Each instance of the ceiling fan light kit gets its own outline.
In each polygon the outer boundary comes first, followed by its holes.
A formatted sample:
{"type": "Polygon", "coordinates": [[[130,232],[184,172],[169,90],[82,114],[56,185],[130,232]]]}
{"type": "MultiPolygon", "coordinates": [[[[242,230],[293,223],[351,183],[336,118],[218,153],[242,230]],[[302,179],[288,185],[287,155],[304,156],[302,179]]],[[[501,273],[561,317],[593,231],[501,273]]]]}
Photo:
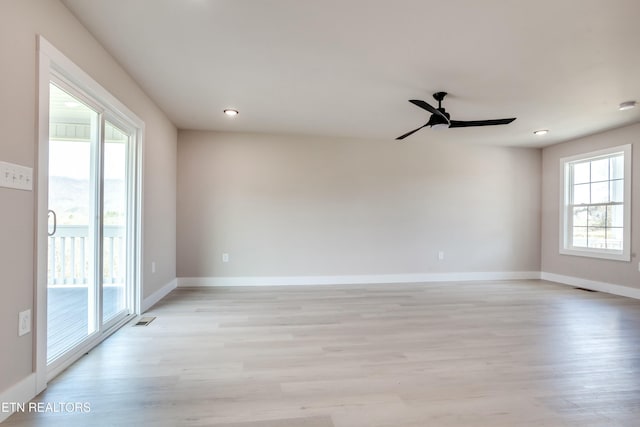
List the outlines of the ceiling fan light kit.
{"type": "Polygon", "coordinates": [[[431,113],[432,114],[427,123],[420,127],[402,135],[395,140],[401,140],[411,135],[421,129],[428,126],[434,129],[441,129],[463,127],[471,127],[497,125],[504,125],[512,122],[517,118],[498,119],[471,121],[464,121],[450,120],[450,114],[442,107],[442,103],[448,92],[438,92],[433,94],[434,99],[438,102],[438,109],[421,100],[408,100],[413,104],[431,113]]]}

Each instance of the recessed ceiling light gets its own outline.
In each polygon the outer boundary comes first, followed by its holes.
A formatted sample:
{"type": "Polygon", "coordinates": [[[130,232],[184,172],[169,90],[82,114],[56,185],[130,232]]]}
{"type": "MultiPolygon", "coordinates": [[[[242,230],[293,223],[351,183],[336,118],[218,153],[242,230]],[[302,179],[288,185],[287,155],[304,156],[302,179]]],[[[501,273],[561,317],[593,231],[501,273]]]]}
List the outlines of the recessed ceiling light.
{"type": "Polygon", "coordinates": [[[541,130],[533,131],[534,135],[539,135],[539,136],[547,134],[549,131],[550,130],[542,129],[541,130]]]}
{"type": "Polygon", "coordinates": [[[228,116],[235,116],[239,114],[240,113],[236,110],[234,109],[226,109],[222,111],[228,116]]]}
{"type": "Polygon", "coordinates": [[[622,111],[633,109],[636,105],[636,101],[626,101],[628,102],[624,102],[619,105],[619,110],[622,111]]]}

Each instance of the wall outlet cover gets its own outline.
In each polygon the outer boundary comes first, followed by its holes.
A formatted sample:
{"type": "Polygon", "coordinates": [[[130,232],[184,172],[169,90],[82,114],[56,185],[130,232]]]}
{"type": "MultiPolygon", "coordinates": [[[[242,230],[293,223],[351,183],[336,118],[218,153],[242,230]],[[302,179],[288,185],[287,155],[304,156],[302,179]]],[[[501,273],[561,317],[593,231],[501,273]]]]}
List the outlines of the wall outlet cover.
{"type": "Polygon", "coordinates": [[[19,313],[18,326],[18,335],[21,336],[28,334],[31,330],[31,310],[29,309],[19,313]]]}

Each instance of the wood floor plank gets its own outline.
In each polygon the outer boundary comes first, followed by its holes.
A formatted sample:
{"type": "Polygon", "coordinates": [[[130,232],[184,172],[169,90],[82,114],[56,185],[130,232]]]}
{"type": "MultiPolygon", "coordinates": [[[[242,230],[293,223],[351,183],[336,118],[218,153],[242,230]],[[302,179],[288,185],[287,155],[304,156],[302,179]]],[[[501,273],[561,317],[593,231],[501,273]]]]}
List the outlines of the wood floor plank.
{"type": "Polygon", "coordinates": [[[212,427],[335,427],[330,417],[310,417],[308,418],[300,418],[282,419],[262,421],[255,421],[236,423],[213,424],[212,427]]]}
{"type": "Polygon", "coordinates": [[[177,289],[148,312],[157,318],[147,327],[124,327],[50,383],[48,389],[35,399],[40,402],[90,402],[90,413],[17,413],[6,422],[6,426],[74,425],[265,427],[590,426],[637,427],[640,416],[640,301],[599,293],[589,293],[542,281],[511,281],[377,285],[177,289]]]}

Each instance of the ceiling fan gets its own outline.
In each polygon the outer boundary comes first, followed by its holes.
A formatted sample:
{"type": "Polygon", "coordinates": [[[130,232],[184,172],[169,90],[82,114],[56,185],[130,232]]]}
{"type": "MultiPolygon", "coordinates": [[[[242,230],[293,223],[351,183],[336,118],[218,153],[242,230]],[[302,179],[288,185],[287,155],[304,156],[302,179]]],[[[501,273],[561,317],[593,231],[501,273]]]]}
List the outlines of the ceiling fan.
{"type": "Polygon", "coordinates": [[[396,140],[401,140],[411,135],[421,129],[428,126],[435,129],[466,127],[484,126],[499,125],[504,125],[513,122],[516,118],[469,121],[464,121],[450,120],[450,115],[441,105],[441,103],[447,94],[446,92],[438,92],[432,95],[438,102],[438,108],[435,108],[426,102],[421,100],[408,100],[413,104],[428,111],[432,114],[429,120],[426,124],[396,138],[396,140]]]}

